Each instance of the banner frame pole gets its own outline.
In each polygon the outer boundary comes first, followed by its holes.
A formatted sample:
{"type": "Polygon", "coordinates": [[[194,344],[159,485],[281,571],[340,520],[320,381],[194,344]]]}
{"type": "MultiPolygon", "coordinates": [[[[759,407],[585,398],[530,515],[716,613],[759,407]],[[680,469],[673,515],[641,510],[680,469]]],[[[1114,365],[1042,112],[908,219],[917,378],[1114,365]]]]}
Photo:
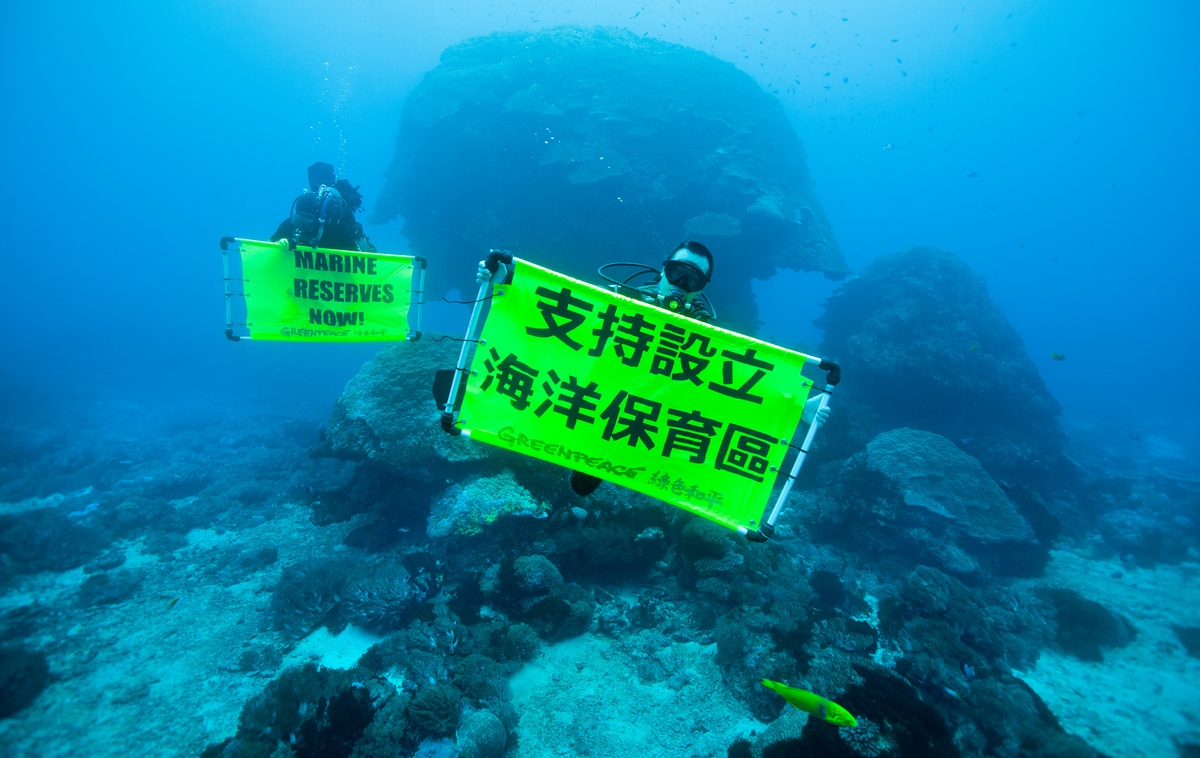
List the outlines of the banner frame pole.
{"type": "MultiPolygon", "coordinates": [[[[783,505],[792,490],[794,483],[811,447],[812,442],[815,437],[818,427],[816,413],[813,418],[801,447],[772,510],[760,531],[766,534],[768,529],[771,533],[782,510],[783,505]]],[[[823,392],[817,412],[818,413],[827,407],[829,396],[833,390],[829,389],[823,392]]]]}
{"type": "MultiPolygon", "coordinates": [[[[737,530],[753,542],[764,542],[774,535],[774,527],[801,468],[807,457],[819,426],[818,419],[821,411],[828,407],[828,401],[834,389],[841,379],[841,368],[836,362],[828,359],[819,359],[819,369],[827,372],[826,385],[822,390],[821,400],[811,422],[801,447],[770,514],[757,531],[753,532],[740,526],[737,530]]],[[[784,440],[780,440],[786,444],[791,444],[784,440]]]]}
{"type": "Polygon", "coordinates": [[[412,285],[412,297],[410,301],[410,309],[416,309],[416,330],[410,329],[408,337],[409,341],[416,341],[420,339],[422,334],[422,318],[424,299],[424,289],[427,266],[427,260],[421,256],[412,256],[412,263],[414,270],[412,285]]]}
{"type": "Polygon", "coordinates": [[[469,362],[467,358],[476,328],[488,290],[492,287],[492,282],[481,282],[463,340],[447,400],[446,410],[441,413],[440,424],[442,429],[453,436],[461,436],[466,430],[456,425],[459,409],[456,402],[460,384],[463,379],[464,372],[468,370],[469,362]]]}
{"type": "Polygon", "coordinates": [[[231,283],[229,265],[229,255],[228,244],[232,242],[237,243],[234,250],[240,254],[240,238],[223,237],[220,242],[222,253],[224,292],[225,296],[224,300],[226,321],[225,335],[229,341],[239,342],[243,338],[233,334],[233,324],[232,320],[231,299],[236,294],[231,291],[231,283]]]}

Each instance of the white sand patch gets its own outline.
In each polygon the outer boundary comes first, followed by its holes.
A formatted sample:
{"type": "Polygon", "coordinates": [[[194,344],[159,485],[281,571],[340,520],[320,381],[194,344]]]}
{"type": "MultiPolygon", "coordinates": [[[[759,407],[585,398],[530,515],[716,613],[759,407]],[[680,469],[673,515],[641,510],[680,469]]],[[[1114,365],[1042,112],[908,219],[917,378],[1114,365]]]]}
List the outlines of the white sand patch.
{"type": "Polygon", "coordinates": [[[1104,650],[1104,663],[1091,663],[1046,650],[1032,669],[1018,675],[1038,693],[1067,730],[1113,758],[1132,758],[1175,755],[1178,742],[1200,742],[1200,659],[1189,657],[1170,625],[1200,626],[1200,565],[1186,564],[1149,569],[1127,568],[1112,560],[1091,560],[1063,551],[1053,551],[1051,563],[1040,583],[1072,590],[1125,616],[1138,632],[1136,640],[1124,648],[1104,650]]]}
{"type": "Polygon", "coordinates": [[[634,661],[608,638],[588,634],[544,648],[543,655],[517,672],[511,679],[515,705],[521,714],[519,747],[513,758],[537,758],[565,754],[584,754],[599,758],[652,754],[684,758],[724,758],[732,741],[765,728],[724,686],[713,657],[716,645],[678,644],[670,646],[691,682],[676,692],[665,683],[640,684],[634,661]]]}
{"type": "Polygon", "coordinates": [[[339,669],[352,669],[358,660],[370,647],[385,638],[358,628],[349,624],[341,633],[335,636],[323,626],[307,636],[294,648],[284,660],[282,668],[288,668],[309,662],[313,662],[323,667],[339,669]]]}
{"type": "Polygon", "coordinates": [[[90,486],[70,494],[55,493],[43,498],[29,498],[16,502],[0,502],[0,515],[13,515],[56,506],[68,500],[83,496],[91,493],[93,488],[90,486]]]}

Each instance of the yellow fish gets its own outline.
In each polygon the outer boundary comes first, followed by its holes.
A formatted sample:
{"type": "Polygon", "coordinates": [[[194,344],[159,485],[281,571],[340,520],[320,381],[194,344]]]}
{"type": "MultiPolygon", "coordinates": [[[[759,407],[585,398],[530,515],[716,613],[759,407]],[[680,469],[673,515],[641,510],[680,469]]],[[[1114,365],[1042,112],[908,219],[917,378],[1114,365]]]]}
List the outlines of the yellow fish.
{"type": "Polygon", "coordinates": [[[855,718],[847,711],[836,703],[805,690],[789,687],[783,684],[764,679],[762,684],[778,693],[790,704],[798,709],[819,717],[828,723],[841,727],[853,727],[857,725],[855,718]]]}
{"type": "Polygon", "coordinates": [[[1065,360],[1065,354],[1061,352],[1052,352],[1050,355],[1051,358],[1056,361],[1061,361],[1065,360]]]}

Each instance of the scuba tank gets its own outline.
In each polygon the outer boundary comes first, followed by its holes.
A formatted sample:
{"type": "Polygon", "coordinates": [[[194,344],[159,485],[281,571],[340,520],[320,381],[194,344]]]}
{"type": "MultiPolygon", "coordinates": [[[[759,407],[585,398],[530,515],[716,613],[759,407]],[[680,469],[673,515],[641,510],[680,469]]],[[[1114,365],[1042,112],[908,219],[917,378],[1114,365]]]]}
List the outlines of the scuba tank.
{"type": "Polygon", "coordinates": [[[306,190],[293,201],[291,212],[291,223],[295,230],[293,237],[298,244],[317,246],[324,234],[326,225],[340,223],[346,211],[346,204],[340,193],[331,186],[321,185],[317,191],[306,190]]]}

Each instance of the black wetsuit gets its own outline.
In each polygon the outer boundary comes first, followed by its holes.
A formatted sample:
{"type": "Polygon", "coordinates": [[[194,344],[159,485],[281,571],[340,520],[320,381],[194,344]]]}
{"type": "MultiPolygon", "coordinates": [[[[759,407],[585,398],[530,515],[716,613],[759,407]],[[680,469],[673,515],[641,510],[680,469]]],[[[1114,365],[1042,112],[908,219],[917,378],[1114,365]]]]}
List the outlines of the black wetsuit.
{"type": "MultiPolygon", "coordinates": [[[[353,212],[347,209],[341,218],[334,223],[327,219],[321,238],[316,247],[349,251],[359,251],[357,240],[362,234],[361,226],[356,222],[353,212]]],[[[286,238],[292,238],[297,231],[289,217],[280,223],[275,233],[271,236],[270,241],[274,242],[286,238]]]]}

